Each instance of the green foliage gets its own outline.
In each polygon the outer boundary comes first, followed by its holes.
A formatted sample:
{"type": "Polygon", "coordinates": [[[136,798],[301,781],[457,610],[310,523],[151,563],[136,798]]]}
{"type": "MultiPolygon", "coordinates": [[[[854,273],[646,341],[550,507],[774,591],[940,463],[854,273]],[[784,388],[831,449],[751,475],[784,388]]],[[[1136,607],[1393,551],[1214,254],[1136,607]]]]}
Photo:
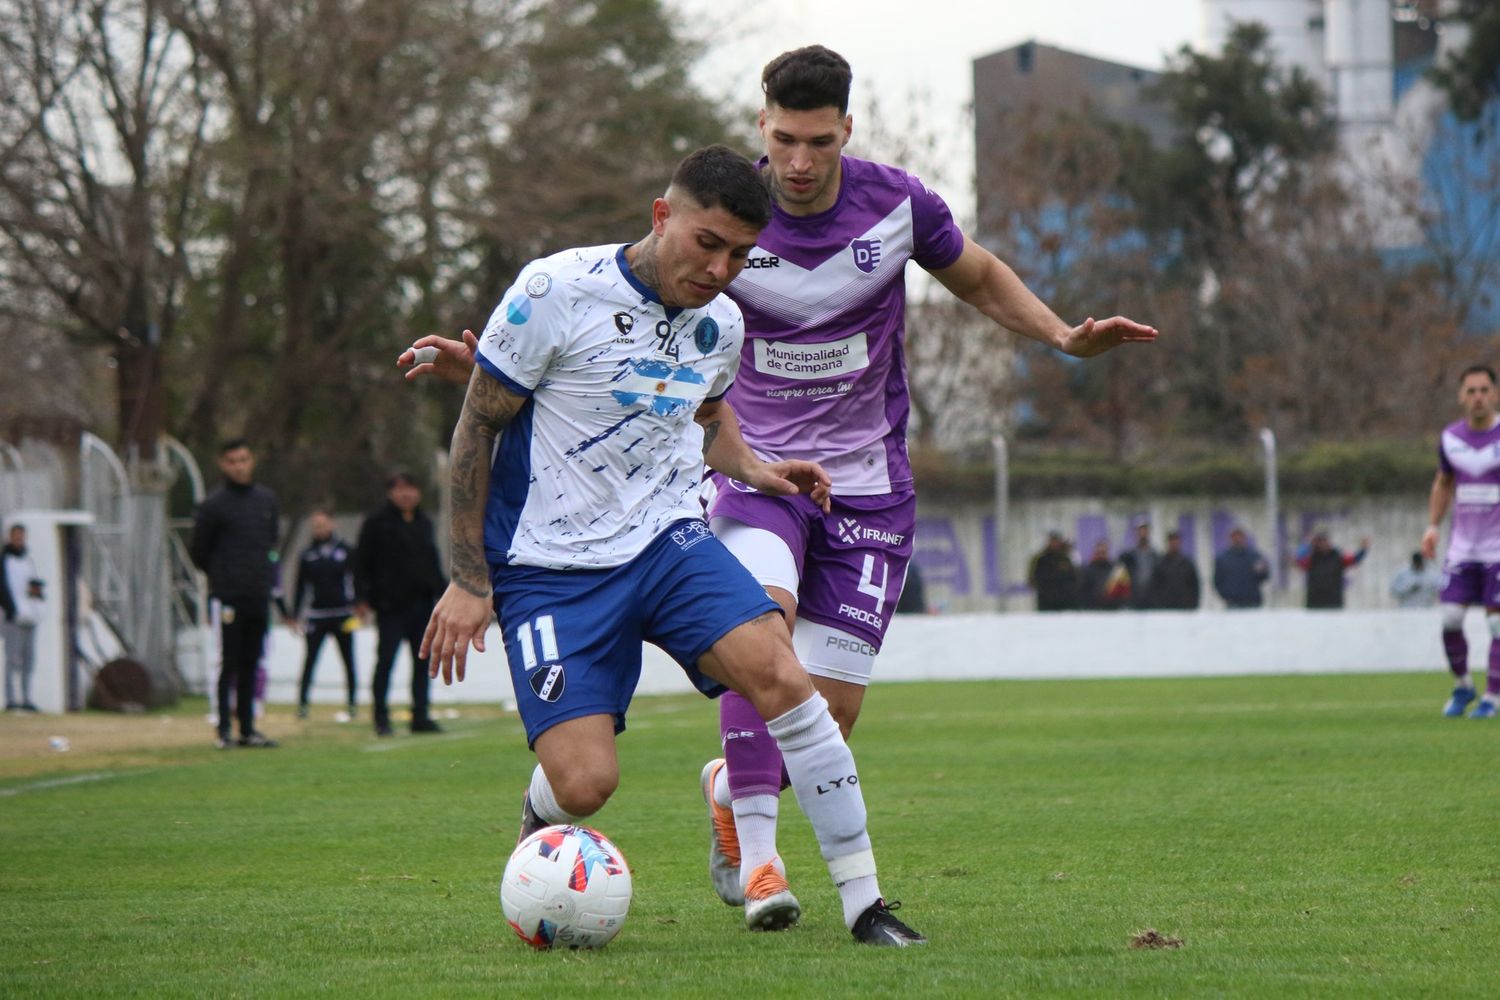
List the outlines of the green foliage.
{"type": "Polygon", "coordinates": [[[1220,54],[1200,53],[1183,46],[1155,87],[1156,97],[1167,104],[1179,130],[1177,142],[1159,155],[1156,164],[1131,177],[1131,187],[1145,209],[1145,221],[1154,228],[1187,229],[1204,239],[1224,225],[1234,234],[1242,233],[1251,200],[1294,185],[1304,167],[1332,149],[1335,132],[1321,87],[1298,68],[1285,69],[1276,64],[1269,46],[1269,31],[1259,23],[1235,24],[1220,54]]]}
{"type": "MultiPolygon", "coordinates": [[[[873,685],[855,741],[883,888],[933,943],[908,953],[856,950],[806,824],[787,795],[780,843],[806,918],[785,934],[748,934],[706,880],[699,761],[718,751],[713,707],[696,696],[638,700],[621,741],[622,787],[596,822],[625,852],[637,882],[633,909],[620,938],[600,953],[530,953],[501,922],[495,884],[516,829],[517,800],[533,761],[515,720],[462,719],[446,737],[375,744],[368,734],[314,720],[276,752],[173,750],[143,766],[138,751],[90,759],[85,773],[68,773],[64,756],[43,776],[27,758],[0,759],[7,931],[0,946],[5,994],[30,997],[367,996],[703,996],[733,989],[770,997],[911,995],[936,997],[1081,996],[1489,996],[1492,975],[1474,945],[1500,934],[1494,854],[1483,835],[1500,783],[1483,763],[1493,746],[1493,725],[1437,717],[1447,683],[1434,672],[1407,675],[873,685]],[[1132,949],[1131,939],[1151,928],[1181,948],[1132,949]]],[[[171,716],[139,718],[142,728],[201,724],[202,701],[171,716]]]]}
{"type": "MultiPolygon", "coordinates": [[[[1145,461],[1119,462],[1099,452],[1020,450],[1010,458],[1009,479],[1011,495],[1018,498],[1081,496],[1143,498],[1169,496],[1257,496],[1264,488],[1263,460],[1258,447],[1159,455],[1145,461]]],[[[1377,442],[1317,442],[1284,451],[1278,458],[1279,490],[1286,496],[1419,494],[1429,487],[1436,463],[1431,443],[1377,442]]],[[[988,463],[951,460],[934,453],[913,456],[917,488],[924,495],[951,501],[989,502],[994,496],[994,467],[988,463]]]]}
{"type": "Polygon", "coordinates": [[[1479,121],[1483,116],[1485,107],[1500,96],[1500,6],[1492,0],[1454,0],[1445,16],[1446,21],[1464,23],[1470,31],[1469,42],[1465,47],[1450,54],[1448,58],[1430,71],[1433,78],[1446,92],[1455,115],[1465,121],[1479,121]]]}

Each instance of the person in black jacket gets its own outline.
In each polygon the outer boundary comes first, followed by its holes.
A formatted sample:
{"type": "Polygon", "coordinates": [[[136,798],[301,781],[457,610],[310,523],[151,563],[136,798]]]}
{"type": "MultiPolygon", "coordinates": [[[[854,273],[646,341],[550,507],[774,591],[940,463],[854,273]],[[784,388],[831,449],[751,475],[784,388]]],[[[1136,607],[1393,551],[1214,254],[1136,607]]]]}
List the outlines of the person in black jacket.
{"type": "Polygon", "coordinates": [[[1051,531],[1045,546],[1033,559],[1027,579],[1036,594],[1036,609],[1041,612],[1076,610],[1078,606],[1078,572],[1070,553],[1070,543],[1060,532],[1051,531]]]}
{"type": "Polygon", "coordinates": [[[1311,609],[1340,609],[1344,607],[1345,571],[1362,562],[1366,555],[1370,544],[1368,538],[1362,539],[1358,551],[1348,555],[1331,544],[1327,530],[1319,528],[1310,539],[1299,547],[1295,563],[1306,572],[1306,608],[1311,609]]]}
{"type": "Polygon", "coordinates": [[[274,748],[277,744],[254,729],[254,706],[256,675],[270,621],[270,603],[276,595],[279,521],[277,498],[269,489],[253,482],[254,456],[244,439],[234,439],[221,446],[218,463],[226,482],[202,502],[196,512],[190,546],[192,561],[208,575],[210,597],[218,606],[221,642],[221,668],[217,686],[218,708],[218,747],[227,750],[231,745],[230,691],[234,689],[240,733],[239,746],[274,748]]]}
{"type": "Polygon", "coordinates": [[[1181,534],[1174,530],[1167,533],[1167,548],[1155,566],[1150,579],[1150,593],[1147,606],[1152,609],[1190,610],[1198,608],[1201,598],[1201,586],[1199,574],[1193,561],[1183,553],[1181,534]]]}
{"type": "Polygon", "coordinates": [[[373,609],[377,617],[378,635],[377,655],[372,688],[376,735],[387,736],[392,733],[387,699],[391,671],[402,640],[408,642],[413,660],[411,687],[412,708],[411,731],[415,733],[441,732],[441,727],[430,718],[428,660],[418,657],[423,635],[435,604],[446,586],[432,522],[420,508],[421,489],[414,477],[405,472],[394,472],[387,481],[387,502],[367,516],[361,528],[355,555],[355,587],[361,617],[373,609]]]}
{"type": "Polygon", "coordinates": [[[298,716],[304,718],[309,714],[309,696],[318,654],[325,638],[333,637],[343,659],[347,683],[347,712],[350,719],[356,715],[357,687],[352,630],[349,626],[354,609],[353,553],[349,546],[335,534],[333,518],[321,508],[310,515],[311,542],[299,557],[291,613],[293,618],[301,618],[306,603],[305,624],[306,654],[300,684],[298,716]]]}

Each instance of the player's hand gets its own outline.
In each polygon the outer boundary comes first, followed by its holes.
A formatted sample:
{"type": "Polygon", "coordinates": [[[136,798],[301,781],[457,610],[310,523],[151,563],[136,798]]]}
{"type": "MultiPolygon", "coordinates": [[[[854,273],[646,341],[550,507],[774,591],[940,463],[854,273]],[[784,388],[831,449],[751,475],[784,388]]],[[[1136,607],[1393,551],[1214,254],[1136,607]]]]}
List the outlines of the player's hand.
{"type": "Polygon", "coordinates": [[[492,612],[489,598],[473,594],[451,582],[435,607],[423,636],[418,656],[429,660],[429,677],[436,678],[441,670],[444,685],[451,685],[455,677],[462,682],[466,672],[466,659],[470,644],[478,652],[485,651],[484,636],[489,624],[492,612]]]}
{"type": "Polygon", "coordinates": [[[397,365],[409,369],[404,376],[409,381],[428,374],[433,374],[446,381],[460,385],[466,385],[474,367],[478,344],[477,338],[471,330],[465,329],[462,333],[462,340],[452,340],[434,334],[425,336],[414,342],[412,346],[398,356],[397,365]],[[430,361],[418,362],[416,351],[421,348],[435,348],[437,353],[430,361]]]}
{"type": "Polygon", "coordinates": [[[1151,343],[1158,338],[1159,332],[1156,328],[1142,324],[1121,316],[1116,316],[1097,321],[1091,317],[1072,329],[1061,349],[1071,356],[1083,358],[1095,356],[1126,343],[1151,343]]]}
{"type": "Polygon", "coordinates": [[[821,466],[813,462],[798,460],[790,460],[771,463],[762,463],[745,483],[768,495],[806,495],[826,513],[831,509],[831,479],[821,466]]]}
{"type": "Polygon", "coordinates": [[[1420,545],[1420,550],[1424,558],[1428,560],[1435,560],[1439,533],[1436,526],[1429,526],[1424,532],[1420,545]]]}

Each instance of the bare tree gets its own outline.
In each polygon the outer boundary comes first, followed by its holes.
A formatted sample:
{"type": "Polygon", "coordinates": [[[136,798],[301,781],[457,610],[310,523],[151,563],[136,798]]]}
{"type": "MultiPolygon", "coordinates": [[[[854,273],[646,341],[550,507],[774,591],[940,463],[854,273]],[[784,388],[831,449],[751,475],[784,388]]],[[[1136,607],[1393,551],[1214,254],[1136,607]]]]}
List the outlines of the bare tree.
{"type": "Polygon", "coordinates": [[[150,0],[0,0],[0,21],[10,26],[0,38],[0,72],[8,97],[0,124],[0,262],[12,292],[3,304],[19,321],[62,331],[83,347],[107,347],[118,371],[118,437],[127,450],[151,459],[164,423],[165,394],[161,376],[161,353],[176,331],[188,263],[186,247],[208,107],[198,83],[198,63],[150,0]]]}

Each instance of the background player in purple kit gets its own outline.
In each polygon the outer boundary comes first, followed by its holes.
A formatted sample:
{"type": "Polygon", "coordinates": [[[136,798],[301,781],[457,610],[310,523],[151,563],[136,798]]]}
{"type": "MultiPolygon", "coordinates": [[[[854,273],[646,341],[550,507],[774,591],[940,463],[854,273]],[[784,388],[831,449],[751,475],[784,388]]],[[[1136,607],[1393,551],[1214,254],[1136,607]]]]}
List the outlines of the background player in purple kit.
{"type": "MultiPolygon", "coordinates": [[[[1131,341],[1152,342],[1158,331],[1120,316],[1070,327],[1029,291],[1010,268],[963,234],[943,200],[904,170],[842,155],[853,129],[848,103],[852,73],[843,57],[819,45],[783,53],[766,66],[761,79],[766,101],[758,119],[767,154],[760,164],[775,199],[773,218],[729,293],[745,313],[747,335],[740,374],[729,394],[748,443],[764,460],[803,455],[825,466],[834,484],[833,509],[826,515],[798,497],[763,497],[716,474],[709,513],[713,530],[768,590],[792,622],[794,646],[846,735],[854,725],[912,555],[916,505],[906,443],[909,396],[904,348],[905,266],[913,261],[999,326],[1084,358],[1131,341]]],[[[718,894],[729,904],[745,901],[747,919],[769,904],[797,914],[776,847],[778,796],[784,782],[781,760],[760,719],[745,699],[727,695],[720,708],[725,760],[709,762],[701,776],[714,829],[709,863],[718,894]]]]}
{"type": "Polygon", "coordinates": [[[1491,635],[1486,692],[1470,718],[1494,718],[1500,698],[1500,422],[1497,418],[1497,392],[1495,371],[1486,365],[1472,365],[1461,373],[1458,398],[1465,418],[1445,427],[1439,438],[1439,466],[1429,496],[1429,525],[1421,540],[1421,551],[1428,560],[1435,557],[1440,525],[1451,506],[1453,515],[1445,564],[1447,582],[1440,596],[1443,614],[1442,639],[1450,669],[1457,682],[1443,715],[1460,718],[1477,695],[1468,668],[1468,646],[1462,629],[1464,615],[1470,605],[1483,604],[1491,635]]]}

